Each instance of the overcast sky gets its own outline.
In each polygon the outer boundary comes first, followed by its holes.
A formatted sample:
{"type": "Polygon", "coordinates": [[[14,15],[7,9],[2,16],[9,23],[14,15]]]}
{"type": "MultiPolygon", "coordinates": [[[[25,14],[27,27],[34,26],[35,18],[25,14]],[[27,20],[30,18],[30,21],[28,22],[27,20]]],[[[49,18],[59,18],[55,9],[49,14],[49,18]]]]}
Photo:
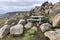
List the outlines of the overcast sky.
{"type": "MultiPolygon", "coordinates": [[[[30,9],[35,7],[36,6],[40,6],[43,2],[48,1],[46,0],[0,0],[0,14],[2,14],[8,12],[17,11],[21,11],[30,10],[30,9]]],[[[48,0],[50,2],[55,3],[59,1],[60,0],[48,0]]]]}

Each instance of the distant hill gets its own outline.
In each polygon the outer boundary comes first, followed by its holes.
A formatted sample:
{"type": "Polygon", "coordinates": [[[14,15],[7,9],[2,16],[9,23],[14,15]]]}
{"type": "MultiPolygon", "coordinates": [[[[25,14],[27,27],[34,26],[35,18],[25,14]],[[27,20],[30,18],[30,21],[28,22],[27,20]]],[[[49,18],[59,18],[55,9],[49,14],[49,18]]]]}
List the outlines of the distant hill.
{"type": "Polygon", "coordinates": [[[57,15],[55,14],[60,13],[60,2],[54,4],[50,3],[47,1],[43,3],[42,4],[41,6],[37,6],[29,11],[20,11],[12,12],[8,12],[2,15],[0,15],[0,18],[11,18],[16,16],[17,14],[21,17],[23,15],[31,14],[32,15],[36,15],[47,14],[51,17],[57,15]],[[52,14],[53,14],[53,15],[52,16],[52,14]]]}
{"type": "Polygon", "coordinates": [[[31,11],[17,11],[15,12],[8,12],[4,14],[2,14],[1,13],[0,18],[10,18],[16,16],[18,13],[18,15],[28,13],[31,11]]]}

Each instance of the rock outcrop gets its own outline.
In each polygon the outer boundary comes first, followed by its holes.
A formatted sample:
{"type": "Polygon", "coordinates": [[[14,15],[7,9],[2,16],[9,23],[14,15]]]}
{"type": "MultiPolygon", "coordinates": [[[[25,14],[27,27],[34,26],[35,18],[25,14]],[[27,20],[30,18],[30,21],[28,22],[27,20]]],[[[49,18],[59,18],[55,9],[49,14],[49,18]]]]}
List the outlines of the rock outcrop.
{"type": "Polygon", "coordinates": [[[57,14],[53,19],[52,23],[53,21],[52,25],[53,23],[53,27],[60,27],[60,14],[57,14]]]}
{"type": "Polygon", "coordinates": [[[60,2],[58,2],[54,4],[53,7],[54,8],[49,9],[49,15],[51,18],[52,21],[54,17],[58,14],[60,14],[60,2]]]}
{"type": "MultiPolygon", "coordinates": [[[[60,26],[59,22],[60,22],[59,14],[60,16],[60,2],[58,2],[54,4],[50,3],[47,1],[45,2],[41,5],[41,11],[43,8],[43,11],[46,15],[46,13],[50,16],[50,20],[52,23],[54,27],[59,27],[60,26]]],[[[39,9],[39,8],[38,7],[38,9],[39,9]]]]}
{"type": "Polygon", "coordinates": [[[0,38],[2,38],[7,35],[10,31],[10,25],[4,25],[0,30],[0,38]]]}
{"type": "MultiPolygon", "coordinates": [[[[25,37],[26,35],[25,34],[27,34],[27,36],[33,35],[32,36],[36,36],[37,38],[40,38],[40,29],[41,29],[41,31],[44,33],[45,36],[48,37],[50,40],[60,40],[60,28],[58,29],[58,27],[60,27],[60,2],[54,4],[50,3],[47,1],[42,4],[41,6],[36,6],[35,8],[29,11],[25,11],[24,12],[22,11],[22,12],[10,12],[8,14],[5,14],[5,16],[0,19],[3,19],[4,18],[5,20],[8,19],[5,23],[5,25],[4,24],[2,25],[3,27],[0,28],[0,38],[2,38],[8,34],[9,32],[11,35],[19,36],[22,35],[24,33],[25,37]],[[40,19],[41,16],[42,18],[40,19]],[[51,24],[49,24],[51,22],[51,24]],[[32,16],[32,15],[34,15],[32,16]],[[7,16],[5,17],[5,16],[7,16]],[[38,19],[36,20],[36,19],[38,19]],[[53,31],[53,30],[55,30],[53,31]],[[35,33],[37,33],[35,34],[35,33]],[[42,17],[43,16],[43,17],[42,17]],[[6,19],[5,18],[6,18],[6,19]],[[4,25],[4,26],[3,25],[4,25]],[[11,26],[11,27],[10,27],[11,26]],[[56,27],[57,27],[57,28],[56,27]]],[[[44,37],[42,39],[44,39],[44,37]]],[[[1,26],[1,25],[0,25],[1,26]]],[[[38,39],[37,39],[38,40],[38,39]]]]}

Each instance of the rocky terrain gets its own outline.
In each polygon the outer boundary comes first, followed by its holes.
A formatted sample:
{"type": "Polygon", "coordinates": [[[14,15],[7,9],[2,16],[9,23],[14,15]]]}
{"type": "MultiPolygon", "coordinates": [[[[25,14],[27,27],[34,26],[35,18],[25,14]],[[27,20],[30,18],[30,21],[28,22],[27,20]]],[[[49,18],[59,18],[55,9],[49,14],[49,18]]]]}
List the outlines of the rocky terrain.
{"type": "Polygon", "coordinates": [[[18,12],[9,12],[5,14],[3,16],[0,16],[0,40],[60,40],[60,2],[53,4],[48,2],[48,1],[44,2],[41,6],[37,6],[34,9],[32,9],[29,11],[20,12],[18,11],[18,12]],[[40,17],[41,19],[40,20],[36,20],[36,21],[33,20],[33,21],[28,21],[27,19],[38,19],[40,17]],[[37,18],[30,18],[32,16],[32,17],[37,17],[37,18]],[[44,16],[44,17],[41,17],[41,16],[44,16]],[[43,19],[43,20],[42,20],[43,19]]]}

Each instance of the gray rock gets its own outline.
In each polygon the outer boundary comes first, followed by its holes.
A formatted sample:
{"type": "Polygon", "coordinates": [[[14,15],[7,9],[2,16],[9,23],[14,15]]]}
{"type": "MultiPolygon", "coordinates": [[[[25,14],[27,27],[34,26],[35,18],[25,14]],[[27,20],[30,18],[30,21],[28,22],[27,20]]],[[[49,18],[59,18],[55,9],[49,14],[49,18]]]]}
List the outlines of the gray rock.
{"type": "Polygon", "coordinates": [[[24,26],[27,30],[28,29],[32,27],[32,23],[30,22],[29,22],[24,26]]]}
{"type": "Polygon", "coordinates": [[[42,32],[44,32],[48,30],[51,30],[49,29],[53,26],[48,23],[43,23],[45,24],[41,24],[40,28],[42,32]]]}
{"type": "Polygon", "coordinates": [[[30,28],[36,31],[38,30],[36,26],[32,26],[34,27],[30,28]]]}
{"type": "Polygon", "coordinates": [[[53,20],[54,22],[54,17],[58,14],[60,14],[60,2],[59,2],[55,4],[54,5],[52,9],[50,9],[49,14],[51,22],[53,20]]]}
{"type": "Polygon", "coordinates": [[[57,3],[56,5],[55,3],[53,7],[49,12],[50,17],[54,17],[56,15],[60,13],[60,3],[57,3]]]}
{"type": "Polygon", "coordinates": [[[53,21],[53,27],[60,27],[60,14],[57,14],[53,19],[52,23],[53,21]]]}
{"type": "Polygon", "coordinates": [[[20,24],[25,24],[26,20],[25,22],[25,19],[19,19],[21,20],[17,23],[20,24]]]}
{"type": "Polygon", "coordinates": [[[60,30],[55,30],[57,31],[48,31],[43,34],[51,40],[60,40],[60,30]]]}
{"type": "Polygon", "coordinates": [[[55,40],[56,39],[54,31],[48,31],[43,34],[51,40],[55,40]]]}
{"type": "Polygon", "coordinates": [[[15,35],[17,36],[22,34],[23,32],[23,25],[19,24],[16,25],[11,27],[10,30],[10,34],[15,35]]]}
{"type": "Polygon", "coordinates": [[[0,38],[2,38],[8,34],[10,30],[10,25],[4,25],[0,30],[0,38]]]}

